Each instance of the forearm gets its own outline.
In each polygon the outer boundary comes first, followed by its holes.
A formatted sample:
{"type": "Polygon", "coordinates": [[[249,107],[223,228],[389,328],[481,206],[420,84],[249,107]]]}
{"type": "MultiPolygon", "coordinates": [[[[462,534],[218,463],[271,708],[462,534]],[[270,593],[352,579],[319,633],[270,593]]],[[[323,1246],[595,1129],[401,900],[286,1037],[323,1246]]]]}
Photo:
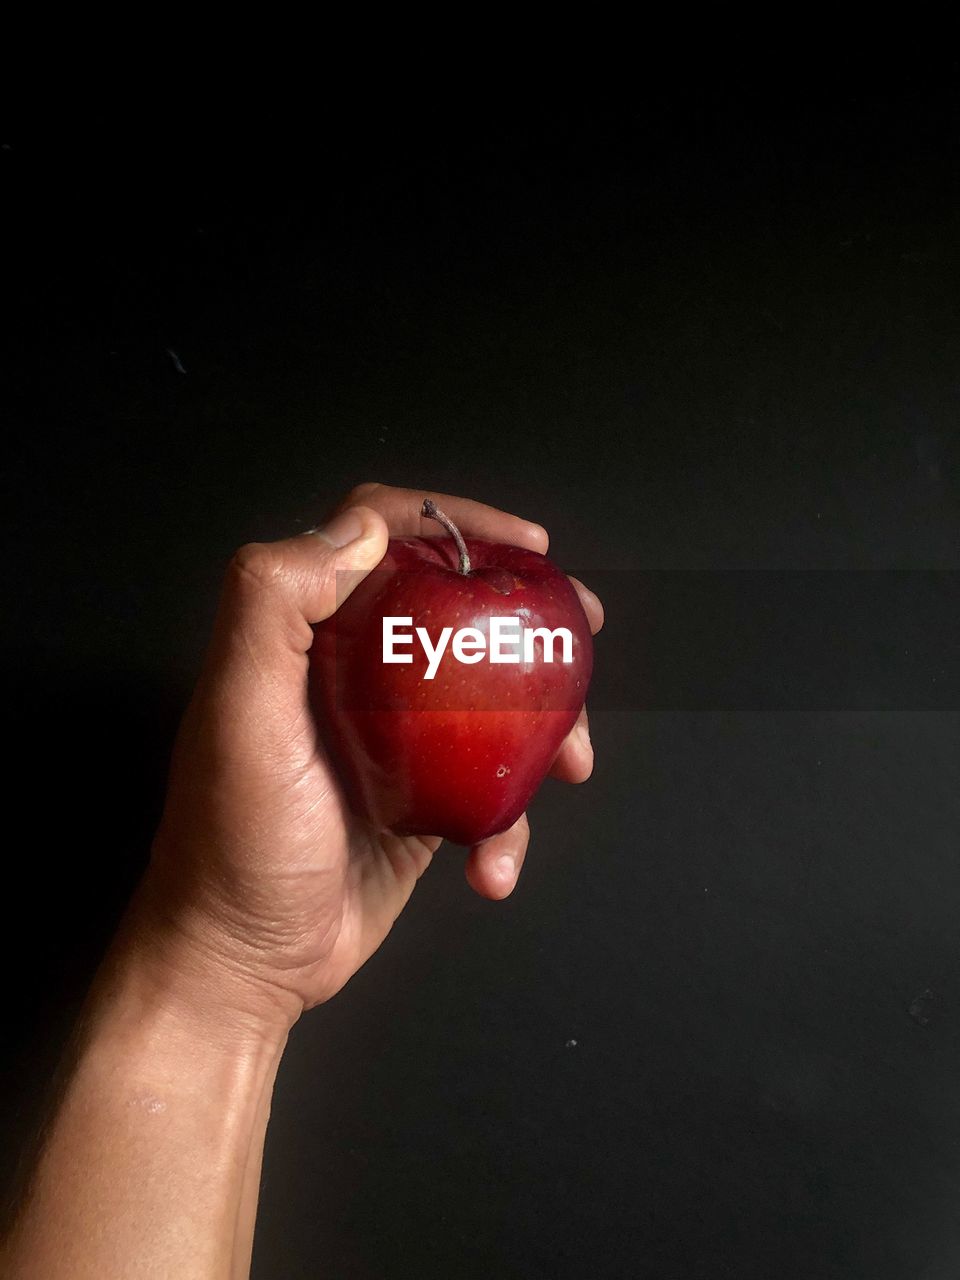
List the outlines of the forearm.
{"type": "Polygon", "coordinates": [[[204,975],[202,964],[170,964],[128,924],[104,965],[85,1008],[81,1038],[71,1070],[19,1216],[0,1255],[3,1274],[11,1280],[120,1280],[175,1276],[179,1280],[237,1280],[248,1273],[260,1166],[271,1092],[290,1023],[272,1007],[265,1017],[239,1010],[221,975],[204,975]]]}

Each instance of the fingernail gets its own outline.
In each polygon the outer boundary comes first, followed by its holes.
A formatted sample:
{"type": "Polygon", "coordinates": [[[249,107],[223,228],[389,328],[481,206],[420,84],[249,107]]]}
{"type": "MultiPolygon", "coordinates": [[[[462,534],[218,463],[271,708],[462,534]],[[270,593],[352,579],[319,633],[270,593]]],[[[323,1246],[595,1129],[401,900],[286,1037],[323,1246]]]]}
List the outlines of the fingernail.
{"type": "Polygon", "coordinates": [[[308,531],[322,538],[335,548],[340,549],[359,538],[362,534],[364,529],[364,523],[360,513],[351,507],[335,516],[322,528],[308,531]]]}
{"type": "Polygon", "coordinates": [[[502,881],[511,882],[516,878],[516,862],[510,855],[504,855],[497,859],[495,867],[498,876],[502,881]]]}
{"type": "Polygon", "coordinates": [[[579,744],[586,750],[591,750],[592,746],[588,727],[585,723],[577,726],[577,735],[579,744]]]}

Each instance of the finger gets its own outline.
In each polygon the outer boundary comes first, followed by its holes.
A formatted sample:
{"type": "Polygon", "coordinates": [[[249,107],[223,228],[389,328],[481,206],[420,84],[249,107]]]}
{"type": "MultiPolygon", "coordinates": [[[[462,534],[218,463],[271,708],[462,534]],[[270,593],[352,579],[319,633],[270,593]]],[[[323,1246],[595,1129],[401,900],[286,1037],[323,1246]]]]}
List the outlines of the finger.
{"type": "Polygon", "coordinates": [[[590,626],[591,634],[597,634],[602,628],[604,621],[604,609],[599,597],[574,576],[568,575],[570,581],[576,590],[590,626]]]}
{"type": "Polygon", "coordinates": [[[584,782],[591,776],[594,765],[594,754],[590,738],[587,712],[585,706],[581,711],[577,721],[558,751],[550,770],[551,776],[565,782],[577,784],[584,782]]]}
{"type": "Polygon", "coordinates": [[[340,505],[339,511],[360,504],[377,510],[386,520],[392,535],[398,537],[433,536],[447,536],[444,529],[435,520],[420,516],[424,500],[429,497],[455,522],[465,536],[508,543],[546,554],[549,542],[547,532],[542,526],[473,500],[427,490],[407,489],[372,483],[357,486],[340,505]]]}
{"type": "Polygon", "coordinates": [[[219,680],[254,682],[261,691],[264,685],[278,688],[291,673],[304,674],[313,637],[312,625],[329,617],[365,575],[381,561],[387,547],[388,531],[382,515],[371,509],[357,506],[336,516],[322,529],[274,543],[248,543],[233,556],[226,574],[204,672],[217,674],[219,680]]]}
{"type": "Polygon", "coordinates": [[[500,900],[509,896],[515,887],[525,856],[529,840],[529,824],[525,813],[510,829],[474,847],[468,856],[465,868],[466,878],[472,889],[481,896],[493,900],[500,900]]]}

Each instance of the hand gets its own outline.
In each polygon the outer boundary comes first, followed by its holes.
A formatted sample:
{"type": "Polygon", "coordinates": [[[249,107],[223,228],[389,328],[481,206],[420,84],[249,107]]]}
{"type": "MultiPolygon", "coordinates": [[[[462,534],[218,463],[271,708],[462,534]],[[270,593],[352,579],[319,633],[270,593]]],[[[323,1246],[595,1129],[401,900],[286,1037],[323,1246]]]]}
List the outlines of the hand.
{"type": "MultiPolygon", "coordinates": [[[[473,501],[378,485],[362,485],[351,493],[321,530],[272,544],[251,544],[238,551],[228,569],[208,656],[176,741],[165,809],[139,899],[141,914],[178,963],[228,976],[230,997],[256,1011],[268,1005],[292,1022],[300,1012],[333,996],[380,945],[432,858],[440,839],[374,833],[348,812],[320,743],[306,693],[313,625],[335,612],[337,570],[355,570],[357,581],[381,561],[389,536],[442,536],[438,524],[419,515],[424,496],[433,496],[466,535],[547,551],[548,536],[541,527],[473,501]]],[[[466,876],[475,892],[492,899],[505,898],[515,886],[530,835],[525,815],[510,830],[469,851],[466,876]]],[[[558,753],[552,774],[571,783],[589,778],[594,759],[584,713],[558,753]]],[[[602,607],[592,592],[575,582],[594,633],[602,626],[602,607]]]]}

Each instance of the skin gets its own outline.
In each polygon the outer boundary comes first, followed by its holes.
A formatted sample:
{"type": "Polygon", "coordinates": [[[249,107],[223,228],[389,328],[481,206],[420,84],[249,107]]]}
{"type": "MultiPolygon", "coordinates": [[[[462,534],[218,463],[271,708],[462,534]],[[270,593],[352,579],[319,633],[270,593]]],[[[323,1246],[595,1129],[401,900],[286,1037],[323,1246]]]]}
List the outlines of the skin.
{"type": "MultiPolygon", "coordinates": [[[[150,864],[92,988],[68,1059],[58,1105],[21,1206],[0,1247],[0,1273],[12,1280],[95,1280],[178,1276],[178,1280],[236,1280],[249,1274],[262,1156],[273,1084],[289,1031],[303,1012],[335,995],[383,941],[441,842],[432,836],[402,838],[371,832],[349,814],[321,749],[306,697],[311,626],[335,612],[337,570],[369,571],[381,560],[389,536],[445,536],[441,526],[419,514],[424,497],[430,495],[467,535],[547,551],[547,534],[540,526],[467,499],[366,484],[347,496],[321,529],[280,542],[244,546],[229,565],[208,655],[176,741],[164,814],[152,847],[150,864]]],[[[530,830],[525,815],[508,831],[471,850],[464,865],[469,885],[483,897],[502,900],[515,889],[530,830]]],[[[593,755],[584,712],[555,759],[553,775],[581,783],[592,771],[593,755]]],[[[590,590],[574,582],[594,633],[602,626],[602,607],[590,590]]]]}

